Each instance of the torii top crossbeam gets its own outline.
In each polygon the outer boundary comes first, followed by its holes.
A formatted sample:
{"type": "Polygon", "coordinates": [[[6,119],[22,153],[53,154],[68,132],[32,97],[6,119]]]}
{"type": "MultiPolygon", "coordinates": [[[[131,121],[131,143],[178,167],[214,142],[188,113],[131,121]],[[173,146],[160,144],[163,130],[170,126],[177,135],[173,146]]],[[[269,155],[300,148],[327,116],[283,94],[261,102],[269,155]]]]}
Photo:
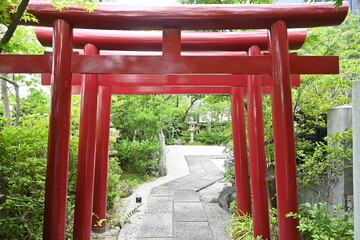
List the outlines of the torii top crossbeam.
{"type": "Polygon", "coordinates": [[[51,26],[56,19],[62,19],[67,21],[75,28],[103,29],[126,30],[161,30],[164,28],[180,28],[183,30],[205,30],[228,29],[269,29],[274,22],[281,20],[285,22],[288,28],[302,28],[324,26],[338,25],[346,18],[348,6],[346,2],[335,11],[332,3],[305,4],[273,5],[200,5],[185,5],[162,7],[124,6],[104,4],[99,4],[94,12],[88,12],[82,8],[73,6],[59,11],[50,4],[42,1],[32,1],[28,6],[28,12],[36,16],[42,26],[51,26]]]}
{"type": "MultiPolygon", "coordinates": [[[[98,30],[82,29],[73,29],[73,40],[74,48],[78,48],[82,49],[87,43],[91,43],[103,50],[148,51],[162,51],[163,38],[161,32],[120,31],[98,30]]],[[[262,50],[268,50],[268,32],[264,30],[260,31],[226,32],[181,32],[181,51],[247,51],[251,46],[256,45],[262,50]]],[[[299,49],[303,44],[305,40],[307,32],[306,30],[288,30],[289,49],[299,49]]],[[[52,28],[35,28],[35,32],[38,39],[43,46],[52,47],[52,28]]]]}

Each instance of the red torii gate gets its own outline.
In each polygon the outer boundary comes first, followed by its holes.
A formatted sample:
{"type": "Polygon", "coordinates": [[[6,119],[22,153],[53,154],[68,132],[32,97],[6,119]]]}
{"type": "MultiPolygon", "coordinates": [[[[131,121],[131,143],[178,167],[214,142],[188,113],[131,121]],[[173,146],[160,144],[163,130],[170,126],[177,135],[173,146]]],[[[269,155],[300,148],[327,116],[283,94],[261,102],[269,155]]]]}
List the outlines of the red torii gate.
{"type": "MultiPolygon", "coordinates": [[[[254,220],[254,235],[270,238],[268,211],[265,149],[264,142],[262,116],[261,83],[263,86],[263,93],[270,93],[269,87],[271,83],[270,75],[263,75],[262,78],[252,79],[245,75],[184,75],[145,75],[122,75],[100,74],[98,78],[98,85],[111,85],[111,94],[227,94],[236,93],[235,88],[229,87],[223,85],[236,86],[249,86],[248,94],[249,98],[249,141],[251,146],[250,153],[250,163],[257,163],[251,167],[251,177],[253,198],[252,205],[254,220]],[[256,128],[252,127],[254,120],[258,121],[256,128]]],[[[134,51],[137,42],[142,44],[139,48],[159,51],[162,47],[162,40],[160,34],[138,32],[134,35],[126,34],[124,38],[119,34],[107,31],[82,30],[73,32],[74,45],[78,47],[85,47],[87,42],[92,44],[96,43],[105,49],[116,49],[120,42],[120,48],[124,50],[129,46],[134,51]],[[102,44],[98,39],[106,39],[108,35],[112,37],[102,44]]],[[[206,45],[213,42],[216,46],[210,44],[210,50],[224,50],[232,48],[238,50],[244,50],[251,49],[250,54],[260,54],[259,46],[250,47],[253,40],[265,50],[268,45],[267,31],[258,31],[256,32],[242,32],[225,34],[232,39],[243,40],[239,43],[227,41],[230,45],[225,45],[220,41],[224,34],[201,33],[181,35],[181,44],[178,39],[170,44],[180,45],[183,51],[183,42],[187,43],[185,49],[195,50],[199,43],[206,45]],[[216,40],[216,36],[221,37],[216,40]]],[[[246,137],[234,137],[235,141],[241,140],[241,144],[234,145],[237,197],[238,209],[240,213],[246,213],[250,211],[250,204],[247,160],[246,137]]],[[[100,159],[96,158],[94,197],[93,211],[96,215],[93,219],[93,228],[98,230],[105,229],[105,221],[99,226],[97,220],[106,218],[106,196],[107,158],[100,159]]],[[[234,106],[244,106],[242,94],[232,100],[233,123],[234,135],[245,133],[245,123],[243,109],[234,106]]],[[[294,49],[299,48],[307,35],[305,30],[298,30],[289,32],[289,48],[294,49]]],[[[49,47],[52,43],[52,29],[36,28],[35,31],[40,42],[45,46],[49,47]]],[[[107,128],[110,122],[106,122],[105,126],[96,126],[102,134],[100,142],[108,141],[107,128]]],[[[86,214],[89,210],[84,209],[85,203],[78,201],[75,204],[75,209],[81,208],[81,214],[86,214]]],[[[73,75],[72,85],[80,85],[81,81],[80,75],[73,75]]],[[[43,75],[42,84],[50,85],[50,75],[43,75]]],[[[299,76],[293,76],[293,86],[299,86],[299,76]]],[[[227,52],[203,52],[207,55],[227,54],[227,52]]],[[[81,199],[92,203],[91,198],[89,194],[81,199]]],[[[78,179],[83,185],[92,179],[78,179]]],[[[103,110],[99,107],[98,118],[104,115],[103,110]]],[[[81,89],[73,87],[73,93],[80,93],[81,89]]],[[[89,229],[90,221],[80,228],[89,229]]],[[[236,55],[246,55],[241,52],[236,52],[236,55]]],[[[171,30],[165,30],[164,35],[166,39],[166,31],[172,33],[171,30]]],[[[100,93],[100,99],[104,99],[104,95],[100,93]]],[[[103,152],[106,150],[98,149],[96,151],[103,152]]],[[[145,52],[139,52],[139,56],[145,52]]],[[[80,139],[84,138],[80,133],[80,139]]],[[[196,55],[201,53],[190,53],[196,55]]],[[[110,99],[104,102],[109,103],[110,99]]],[[[203,45],[202,50],[206,50],[203,45]]]]}
{"type": "Polygon", "coordinates": [[[294,137],[293,133],[290,84],[289,79],[290,74],[311,73],[335,73],[337,69],[337,59],[324,57],[300,57],[288,55],[287,27],[312,27],[338,24],[346,17],[347,7],[341,7],[336,13],[332,9],[332,5],[320,4],[295,6],[288,5],[274,6],[255,5],[235,6],[184,6],[164,8],[144,9],[131,7],[120,9],[113,6],[109,9],[101,8],[91,14],[77,8],[70,8],[58,13],[47,4],[35,2],[29,5],[29,11],[39,18],[42,24],[49,26],[54,22],[54,46],[53,61],[49,55],[24,57],[20,59],[16,56],[0,56],[1,72],[27,72],[52,73],[53,78],[52,85],[52,110],[50,119],[48,160],[46,190],[44,233],[44,239],[62,239],[64,235],[64,218],[66,198],[70,98],[71,94],[71,73],[121,73],[182,74],[186,73],[266,74],[272,74],[273,83],[272,88],[276,167],[280,235],[281,239],[297,239],[296,220],[286,218],[285,213],[297,211],[294,137]],[[271,37],[270,56],[229,57],[147,56],[80,56],[72,55],[71,41],[72,37],[71,27],[66,21],[70,22],[73,27],[132,29],[161,29],[165,27],[178,27],[182,29],[206,29],[269,28],[271,37]],[[108,14],[112,11],[120,14],[108,14]],[[35,67],[33,61],[38,61],[35,67]],[[316,65],[317,70],[311,69],[316,65]],[[37,11],[38,6],[41,11],[37,11]]]}

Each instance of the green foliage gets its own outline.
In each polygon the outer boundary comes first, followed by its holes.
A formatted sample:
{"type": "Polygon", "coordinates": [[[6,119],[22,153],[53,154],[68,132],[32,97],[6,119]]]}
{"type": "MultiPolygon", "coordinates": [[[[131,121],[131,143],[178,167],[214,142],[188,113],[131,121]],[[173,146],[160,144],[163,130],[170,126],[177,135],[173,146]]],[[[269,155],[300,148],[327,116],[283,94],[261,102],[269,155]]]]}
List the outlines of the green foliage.
{"type": "Polygon", "coordinates": [[[160,146],[159,143],[150,141],[151,140],[135,141],[121,140],[115,145],[118,150],[118,156],[120,164],[122,169],[127,172],[140,173],[147,173],[147,167],[151,166],[156,164],[156,154],[154,157],[154,153],[158,154],[160,150],[160,146]]]}
{"type": "Polygon", "coordinates": [[[225,144],[230,141],[232,136],[231,127],[231,120],[230,100],[228,95],[209,95],[202,100],[194,113],[197,114],[202,122],[199,122],[196,127],[198,130],[195,135],[195,140],[200,142],[204,144],[225,144]]]}
{"type": "Polygon", "coordinates": [[[121,181],[125,182],[129,187],[134,188],[139,185],[143,183],[148,182],[154,179],[154,177],[150,175],[142,175],[130,173],[126,173],[122,175],[120,179],[121,179],[121,181]]]}
{"type": "Polygon", "coordinates": [[[30,117],[26,119],[22,119],[22,123],[16,127],[4,126],[0,132],[1,151],[0,164],[0,193],[5,196],[1,198],[0,213],[0,238],[5,239],[24,239],[30,236],[32,239],[41,239],[41,234],[42,216],[44,200],[44,190],[46,159],[47,135],[47,118],[30,117]]]}
{"type": "Polygon", "coordinates": [[[108,179],[107,202],[107,206],[108,212],[110,214],[115,214],[116,210],[116,206],[119,201],[119,197],[123,194],[122,190],[119,187],[119,183],[121,180],[122,175],[122,171],[119,165],[118,160],[117,158],[111,157],[109,158],[108,179]]]}
{"type": "Polygon", "coordinates": [[[251,215],[249,214],[242,215],[238,214],[234,214],[232,219],[230,219],[230,222],[231,226],[228,230],[233,240],[252,240],[254,239],[253,234],[253,223],[251,215]]]}
{"type": "Polygon", "coordinates": [[[226,181],[230,183],[234,186],[235,184],[235,170],[234,166],[230,166],[232,167],[227,168],[225,172],[224,173],[224,177],[226,181]]]}
{"type": "Polygon", "coordinates": [[[302,205],[298,213],[291,213],[286,216],[300,219],[298,229],[301,231],[302,239],[307,240],[345,240],[354,239],[354,234],[353,229],[354,225],[353,218],[353,213],[345,212],[344,211],[341,206],[334,206],[334,210],[332,214],[330,212],[327,203],[320,203],[312,205],[308,203],[302,205]]]}
{"type": "MultiPolygon", "coordinates": [[[[236,205],[234,201],[231,206],[235,213],[233,214],[232,219],[229,220],[231,225],[229,229],[227,229],[231,236],[234,240],[260,240],[263,239],[259,236],[255,237],[254,239],[253,232],[253,220],[251,214],[240,215],[240,214],[236,212],[236,205]]],[[[269,221],[270,223],[270,231],[271,239],[278,239],[277,213],[276,209],[272,208],[270,211],[269,221]]]]}
{"type": "Polygon", "coordinates": [[[327,143],[317,142],[313,152],[313,154],[304,154],[302,159],[303,163],[299,165],[298,182],[304,186],[309,186],[312,184],[319,184],[328,183],[328,181],[333,181],[337,176],[342,175],[345,170],[351,166],[352,158],[352,149],[351,145],[352,141],[352,127],[343,132],[339,132],[326,136],[327,143]]]}
{"type": "MultiPolygon", "coordinates": [[[[1,120],[0,124],[0,239],[41,239],[44,201],[46,161],[48,124],[49,100],[49,95],[39,90],[31,89],[30,94],[26,98],[22,99],[23,107],[22,115],[18,126],[5,126],[1,120]]],[[[78,145],[79,96],[73,96],[72,119],[72,124],[70,142],[69,175],[68,186],[67,225],[67,235],[69,239],[72,232],[75,195],[76,176],[78,145]]],[[[121,169],[116,159],[110,159],[108,181],[108,209],[110,214],[115,212],[115,206],[117,198],[121,191],[118,187],[120,180],[121,169]]]]}
{"type": "Polygon", "coordinates": [[[89,11],[93,11],[97,6],[98,5],[98,1],[96,0],[50,0],[51,4],[53,4],[55,8],[59,9],[60,10],[64,8],[68,8],[71,5],[75,5],[80,6],[89,11]]]}

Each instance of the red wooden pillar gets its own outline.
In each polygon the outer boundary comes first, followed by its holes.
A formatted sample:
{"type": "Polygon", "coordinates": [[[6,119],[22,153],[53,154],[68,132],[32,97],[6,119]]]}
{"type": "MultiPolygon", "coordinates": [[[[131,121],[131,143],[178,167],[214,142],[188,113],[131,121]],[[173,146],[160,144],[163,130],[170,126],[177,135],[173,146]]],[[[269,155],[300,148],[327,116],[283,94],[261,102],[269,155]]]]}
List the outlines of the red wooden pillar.
{"type": "MultiPolygon", "coordinates": [[[[85,74],[82,79],[81,88],[81,107],[79,133],[78,164],[75,205],[74,228],[73,239],[79,240],[81,239],[85,240],[90,239],[92,217],[93,197],[94,176],[95,154],[96,116],[97,118],[97,93],[98,89],[97,74],[85,74]]],[[[84,49],[84,53],[88,55],[95,55],[99,54],[98,48],[91,44],[87,44],[84,49]]]]}
{"type": "Polygon", "coordinates": [[[237,207],[239,214],[245,214],[251,211],[250,204],[250,191],[249,187],[248,166],[246,138],[245,114],[244,109],[244,95],[242,87],[232,87],[231,91],[232,123],[233,138],[234,156],[235,180],[237,207]]]}
{"type": "Polygon", "coordinates": [[[69,149],[70,123],[71,95],[71,63],[72,41],[72,29],[66,21],[58,19],[54,22],[53,43],[53,56],[51,82],[52,89],[51,98],[51,110],[49,124],[47,165],[45,189],[45,202],[43,232],[43,239],[50,240],[63,240],[65,237],[66,211],[67,195],[68,173],[69,149]]]}
{"type": "Polygon", "coordinates": [[[299,239],[299,233],[297,228],[298,222],[295,218],[287,218],[285,215],[291,212],[298,212],[296,175],[296,169],[295,148],[292,103],[291,91],[290,72],[288,46],[287,29],[286,24],[282,21],[277,21],[271,27],[270,33],[271,41],[270,47],[272,59],[272,107],[275,155],[277,202],[279,221],[279,231],[280,239],[285,240],[290,239],[294,240],[299,239]]]}
{"type": "MultiPolygon", "coordinates": [[[[248,75],[248,90],[247,94],[248,114],[248,132],[249,144],[250,166],[251,191],[252,197],[252,211],[254,230],[254,237],[260,236],[264,239],[270,239],[269,219],[268,200],[268,193],[265,149],[264,136],[263,110],[262,105],[262,80],[260,75],[248,75]]],[[[248,56],[256,56],[261,55],[261,51],[259,47],[253,45],[248,52],[248,56]]]]}
{"type": "Polygon", "coordinates": [[[108,169],[109,145],[110,116],[111,104],[111,86],[99,86],[99,99],[97,119],[96,138],[96,149],[95,170],[94,193],[93,209],[92,226],[94,231],[99,232],[104,232],[106,229],[106,221],[101,220],[106,219],[107,191],[108,169]]]}

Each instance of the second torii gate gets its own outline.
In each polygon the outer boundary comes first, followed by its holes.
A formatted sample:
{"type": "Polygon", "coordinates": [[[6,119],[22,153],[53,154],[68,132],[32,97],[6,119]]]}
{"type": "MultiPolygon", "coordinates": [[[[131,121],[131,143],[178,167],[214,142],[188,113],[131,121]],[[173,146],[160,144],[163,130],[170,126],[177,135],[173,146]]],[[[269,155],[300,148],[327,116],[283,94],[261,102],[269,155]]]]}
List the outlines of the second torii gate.
{"type": "MultiPolygon", "coordinates": [[[[5,55],[0,56],[0,72],[37,73],[52,73],[52,98],[50,122],[44,222],[44,239],[63,239],[65,226],[67,172],[71,86],[71,73],[94,74],[112,73],[149,74],[272,74],[272,96],[277,187],[280,239],[298,239],[297,220],[286,218],[285,214],[297,211],[295,150],[289,74],[318,73],[338,73],[338,59],[334,57],[319,57],[289,56],[288,47],[287,28],[324,26],[340,24],[346,15],[347,6],[340,7],[335,13],[331,4],[299,5],[267,5],[211,6],[201,7],[197,6],[161,7],[156,9],[136,7],[100,7],[91,14],[78,8],[70,8],[59,12],[44,2],[34,2],[29,4],[29,12],[38,17],[41,25],[50,26],[54,23],[53,58],[48,55],[23,56],[5,55]],[[193,30],[224,29],[257,29],[266,28],[270,29],[270,56],[173,56],[106,56],[72,55],[72,27],[109,29],[158,30],[169,27],[193,30]]],[[[170,47],[170,52],[179,50],[170,47]]],[[[89,79],[96,79],[90,75],[89,79]]]]}

